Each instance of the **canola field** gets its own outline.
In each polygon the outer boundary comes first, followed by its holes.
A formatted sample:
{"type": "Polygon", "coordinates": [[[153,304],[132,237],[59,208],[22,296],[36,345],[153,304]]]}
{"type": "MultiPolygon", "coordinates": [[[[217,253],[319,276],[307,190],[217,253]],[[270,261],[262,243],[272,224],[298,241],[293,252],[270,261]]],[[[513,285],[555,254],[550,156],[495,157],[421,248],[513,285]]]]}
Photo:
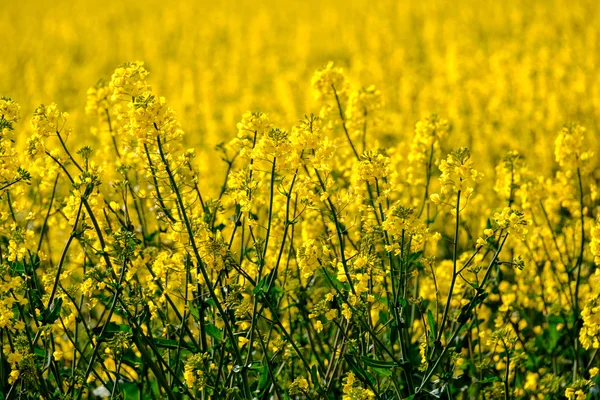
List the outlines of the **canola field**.
{"type": "Polygon", "coordinates": [[[598,197],[600,128],[600,9],[594,0],[420,1],[193,1],[169,2],[28,0],[0,5],[0,398],[15,399],[526,399],[600,399],[600,202],[598,197]]]}

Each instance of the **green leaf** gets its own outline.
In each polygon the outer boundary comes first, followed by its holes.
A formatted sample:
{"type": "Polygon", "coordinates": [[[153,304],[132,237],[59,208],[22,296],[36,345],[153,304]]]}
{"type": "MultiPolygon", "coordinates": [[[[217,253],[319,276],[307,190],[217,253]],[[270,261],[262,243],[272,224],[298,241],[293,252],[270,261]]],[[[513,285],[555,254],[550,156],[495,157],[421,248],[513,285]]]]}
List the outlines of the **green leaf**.
{"type": "Polygon", "coordinates": [[[399,297],[398,302],[399,305],[404,308],[408,306],[408,302],[404,299],[405,298],[399,297]]]}
{"type": "Polygon", "coordinates": [[[123,392],[125,399],[136,399],[140,397],[140,395],[139,390],[140,392],[139,385],[135,382],[131,383],[127,382],[119,382],[119,388],[124,391],[123,392]]]}
{"type": "Polygon", "coordinates": [[[436,337],[437,339],[437,325],[432,313],[432,311],[428,309],[427,312],[427,317],[429,328],[431,333],[431,337],[434,341],[436,337]]]}
{"type": "Polygon", "coordinates": [[[392,361],[377,360],[366,356],[362,356],[360,357],[364,364],[370,367],[379,368],[390,369],[397,366],[397,363],[392,361]]]}
{"type": "Polygon", "coordinates": [[[11,265],[13,272],[20,275],[23,275],[25,272],[24,264],[21,262],[12,262],[11,265]]]}
{"type": "Polygon", "coordinates": [[[211,307],[215,307],[216,308],[217,306],[213,298],[211,297],[209,297],[209,298],[205,300],[205,303],[211,306],[211,307]]]}
{"type": "Polygon", "coordinates": [[[557,325],[564,323],[563,319],[561,317],[554,315],[550,315],[548,318],[549,327],[548,332],[548,340],[545,347],[549,353],[552,353],[556,348],[561,336],[561,332],[557,329],[557,325]]]}
{"type": "MultiPolygon", "coordinates": [[[[175,340],[160,338],[153,338],[152,340],[156,346],[162,348],[177,349],[179,345],[179,341],[175,340]]],[[[183,341],[181,343],[181,348],[190,349],[192,349],[191,348],[188,344],[183,341]]]]}
{"type": "Polygon", "coordinates": [[[35,348],[34,349],[34,354],[39,357],[44,358],[46,358],[47,354],[46,350],[37,347],[35,348]]]}
{"type": "Polygon", "coordinates": [[[258,390],[260,391],[264,390],[267,386],[269,379],[268,369],[267,364],[263,365],[260,374],[260,378],[258,384],[258,390]]]}
{"type": "Polygon", "coordinates": [[[61,297],[57,297],[59,298],[55,298],[48,308],[43,310],[39,316],[38,315],[38,320],[42,321],[42,324],[51,324],[55,322],[58,318],[60,313],[63,301],[61,297]]]}
{"type": "Polygon", "coordinates": [[[158,235],[159,231],[155,231],[155,232],[150,233],[145,236],[145,238],[146,242],[151,243],[157,235],[158,235]]]}
{"type": "Polygon", "coordinates": [[[178,347],[178,341],[174,340],[167,339],[161,338],[153,338],[153,340],[157,347],[175,349],[178,347]]]}
{"type": "Polygon", "coordinates": [[[106,339],[112,337],[115,333],[122,332],[131,332],[130,326],[123,324],[118,324],[111,321],[106,326],[104,329],[104,325],[97,326],[91,331],[97,335],[103,334],[98,338],[101,340],[106,339]]]}
{"type": "Polygon", "coordinates": [[[419,259],[423,253],[423,251],[416,251],[418,252],[411,253],[408,257],[408,262],[411,263],[412,263],[419,259]]]}
{"type": "Polygon", "coordinates": [[[478,383],[483,384],[496,382],[500,381],[500,378],[496,376],[493,376],[486,378],[482,380],[478,381],[478,383]]]}
{"type": "Polygon", "coordinates": [[[126,324],[117,324],[113,322],[110,322],[108,327],[107,328],[108,331],[113,332],[130,332],[132,331],[130,326],[126,324]]]}
{"type": "Polygon", "coordinates": [[[263,369],[264,364],[260,361],[251,363],[248,365],[248,369],[254,371],[262,371],[263,369]]]}
{"type": "Polygon", "coordinates": [[[264,276],[255,287],[252,292],[256,295],[265,293],[265,287],[267,286],[268,280],[269,275],[264,276]]]}
{"type": "Polygon", "coordinates": [[[190,306],[190,313],[193,317],[196,322],[199,322],[200,318],[199,308],[198,310],[198,308],[194,306],[190,306]]]}
{"type": "Polygon", "coordinates": [[[317,370],[316,365],[313,365],[310,370],[311,378],[313,384],[317,390],[320,386],[320,382],[319,382],[317,370]]]}
{"type": "Polygon", "coordinates": [[[372,370],[376,372],[379,376],[386,377],[388,377],[392,375],[392,371],[389,369],[375,367],[371,367],[372,370]]]}
{"type": "Polygon", "coordinates": [[[212,324],[211,323],[207,323],[205,329],[206,329],[206,333],[211,337],[220,342],[223,340],[223,332],[218,328],[212,324]]]}

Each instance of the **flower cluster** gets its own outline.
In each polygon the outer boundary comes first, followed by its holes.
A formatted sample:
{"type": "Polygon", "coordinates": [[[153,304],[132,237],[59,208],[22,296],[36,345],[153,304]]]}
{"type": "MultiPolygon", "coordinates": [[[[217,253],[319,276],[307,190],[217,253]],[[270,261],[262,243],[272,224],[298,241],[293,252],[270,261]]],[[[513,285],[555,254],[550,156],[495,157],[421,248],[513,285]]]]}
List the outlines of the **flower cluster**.
{"type": "Polygon", "coordinates": [[[268,132],[272,129],[272,125],[267,114],[260,112],[246,112],[243,116],[241,121],[237,125],[238,133],[237,137],[241,141],[242,149],[252,149],[256,144],[257,138],[263,137],[268,132]]]}
{"type": "Polygon", "coordinates": [[[96,85],[89,88],[86,94],[87,95],[85,111],[88,115],[92,116],[96,115],[102,118],[104,118],[112,106],[112,100],[111,98],[114,90],[106,80],[100,79],[96,85]]]}
{"type": "Polygon", "coordinates": [[[483,174],[472,168],[471,154],[468,148],[461,147],[449,154],[446,159],[440,162],[439,168],[442,173],[439,179],[441,190],[440,194],[432,194],[430,198],[433,203],[438,204],[444,204],[455,207],[453,196],[462,194],[467,201],[474,192],[474,184],[478,182],[483,178],[483,174]]]}
{"type": "Polygon", "coordinates": [[[525,218],[525,216],[523,212],[506,207],[500,212],[494,214],[494,220],[501,229],[505,230],[510,233],[523,240],[528,232],[527,225],[528,227],[528,222],[525,218]]]}
{"type": "Polygon", "coordinates": [[[20,107],[18,103],[9,98],[5,97],[0,97],[0,128],[2,131],[7,130],[12,130],[12,124],[20,121],[20,107]]]}
{"type": "Polygon", "coordinates": [[[596,295],[588,300],[581,314],[583,321],[583,326],[579,334],[579,339],[585,349],[592,347],[595,349],[600,348],[600,296],[596,295]]]}
{"type": "Polygon", "coordinates": [[[591,228],[591,238],[590,249],[594,257],[594,261],[597,266],[600,266],[600,224],[597,224],[591,228]]]}
{"type": "Polygon", "coordinates": [[[435,154],[439,149],[440,142],[447,136],[451,128],[449,122],[435,114],[432,115],[418,122],[415,126],[415,133],[412,140],[408,157],[409,162],[416,164],[436,163],[435,154]]]}
{"type": "Polygon", "coordinates": [[[327,98],[335,95],[337,96],[346,91],[348,87],[348,83],[346,79],[342,68],[334,67],[334,62],[329,62],[325,67],[316,71],[313,76],[311,84],[316,98],[318,99],[327,98]]]}
{"type": "Polygon", "coordinates": [[[37,134],[42,137],[47,137],[53,135],[62,130],[69,115],[65,112],[61,112],[55,103],[51,103],[49,106],[41,105],[35,109],[31,122],[31,126],[35,134],[37,134]]]}
{"type": "Polygon", "coordinates": [[[342,400],[366,400],[375,398],[375,394],[369,389],[364,389],[356,385],[356,378],[353,372],[349,372],[344,379],[343,394],[342,400]]]}
{"type": "Polygon", "coordinates": [[[124,63],[114,71],[110,81],[110,88],[113,92],[111,96],[112,101],[125,100],[129,100],[144,94],[151,89],[145,80],[149,73],[144,67],[144,63],[139,61],[124,63]]]}
{"type": "Polygon", "coordinates": [[[593,152],[587,151],[585,149],[584,139],[586,131],[586,128],[580,125],[572,123],[564,126],[557,137],[555,143],[555,158],[557,163],[569,174],[579,168],[587,168],[589,159],[593,156],[593,152]]]}

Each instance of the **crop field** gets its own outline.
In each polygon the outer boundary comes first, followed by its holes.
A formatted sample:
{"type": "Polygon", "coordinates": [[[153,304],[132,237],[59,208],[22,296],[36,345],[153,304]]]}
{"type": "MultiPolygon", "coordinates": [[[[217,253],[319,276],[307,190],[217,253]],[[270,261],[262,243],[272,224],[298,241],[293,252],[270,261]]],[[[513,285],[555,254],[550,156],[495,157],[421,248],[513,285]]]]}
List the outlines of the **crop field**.
{"type": "Polygon", "coordinates": [[[600,163],[600,7],[594,0],[418,1],[267,0],[211,1],[8,1],[0,2],[0,399],[124,399],[330,400],[447,399],[600,399],[600,163]]]}

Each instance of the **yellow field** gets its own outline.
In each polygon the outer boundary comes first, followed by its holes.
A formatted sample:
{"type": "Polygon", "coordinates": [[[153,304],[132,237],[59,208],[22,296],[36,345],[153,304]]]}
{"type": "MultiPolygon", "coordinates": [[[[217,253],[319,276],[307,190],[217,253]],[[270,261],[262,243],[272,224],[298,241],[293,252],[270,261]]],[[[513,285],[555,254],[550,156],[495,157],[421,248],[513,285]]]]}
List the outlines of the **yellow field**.
{"type": "MultiPolygon", "coordinates": [[[[109,78],[116,65],[128,60],[143,60],[151,72],[152,87],[172,103],[192,144],[212,145],[232,138],[241,115],[250,109],[266,112],[285,127],[295,123],[305,112],[319,111],[308,86],[313,72],[330,61],[345,68],[356,85],[375,84],[384,94],[387,124],[379,130],[393,141],[410,138],[416,121],[434,112],[449,119],[455,127],[451,145],[470,145],[473,150],[500,153],[509,148],[533,149],[544,154],[551,152],[554,133],[567,121],[577,121],[592,129],[599,117],[599,16],[595,1],[506,1],[502,2],[388,1],[375,2],[263,1],[197,2],[183,1],[172,5],[165,2],[61,1],[51,2],[6,2],[0,17],[2,44],[0,51],[0,90],[20,102],[24,115],[30,115],[38,103],[55,101],[71,113],[79,134],[84,134],[91,122],[82,117],[86,90],[101,77],[109,78]]],[[[540,157],[549,168],[552,160],[540,157]]]]}
{"type": "Polygon", "coordinates": [[[600,10],[595,1],[439,1],[143,1],[29,1],[0,3],[0,388],[0,398],[366,399],[478,398],[599,399],[600,297],[600,204],[598,199],[600,131],[600,10]]]}

